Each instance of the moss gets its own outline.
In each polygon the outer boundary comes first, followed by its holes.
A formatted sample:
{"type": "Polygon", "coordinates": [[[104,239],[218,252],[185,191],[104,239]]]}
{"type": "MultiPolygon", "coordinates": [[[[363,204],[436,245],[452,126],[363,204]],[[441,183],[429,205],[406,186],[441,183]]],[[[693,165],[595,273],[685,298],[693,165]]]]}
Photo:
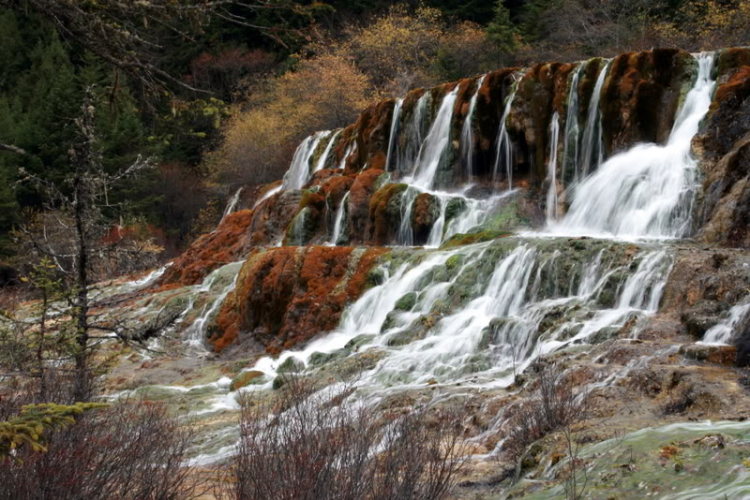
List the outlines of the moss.
{"type": "Polygon", "coordinates": [[[291,355],[278,367],[277,371],[279,374],[294,373],[301,372],[304,368],[304,364],[291,355]]]}
{"type": "Polygon", "coordinates": [[[460,234],[452,236],[449,240],[442,245],[440,249],[446,249],[483,242],[506,237],[512,236],[512,233],[505,231],[487,230],[481,232],[465,234],[460,234]]]}
{"type": "Polygon", "coordinates": [[[369,203],[370,239],[376,244],[387,244],[391,238],[388,237],[399,227],[401,214],[400,205],[400,196],[409,187],[405,184],[388,184],[375,192],[372,196],[369,203]]]}
{"type": "Polygon", "coordinates": [[[340,358],[346,357],[350,352],[346,349],[340,349],[330,353],[316,352],[312,353],[310,357],[310,364],[317,367],[323,365],[340,358]]]}
{"type": "Polygon", "coordinates": [[[463,254],[457,254],[448,258],[445,264],[446,267],[451,273],[459,268],[464,263],[465,257],[463,254]]]}
{"type": "Polygon", "coordinates": [[[378,266],[370,270],[367,275],[366,280],[366,287],[369,288],[380,285],[385,282],[386,278],[386,272],[382,267],[378,266]]]}
{"type": "Polygon", "coordinates": [[[345,349],[356,352],[362,346],[370,343],[377,336],[368,334],[362,334],[357,336],[351,340],[345,345],[345,349]]]}
{"type": "Polygon", "coordinates": [[[285,246],[292,245],[301,246],[306,244],[309,240],[315,229],[315,219],[309,206],[301,209],[288,226],[285,238],[283,243],[285,246]]]}
{"type": "Polygon", "coordinates": [[[416,292],[409,292],[401,297],[395,304],[395,310],[404,311],[409,311],[413,308],[416,303],[417,296],[416,292]]]}
{"type": "Polygon", "coordinates": [[[411,214],[411,224],[414,234],[414,243],[421,244],[427,241],[433,225],[440,216],[440,212],[439,201],[437,197],[428,193],[420,193],[413,202],[411,214]]]}
{"type": "Polygon", "coordinates": [[[466,202],[464,198],[453,198],[447,203],[446,208],[446,213],[445,217],[446,223],[461,214],[466,208],[466,202]]]}

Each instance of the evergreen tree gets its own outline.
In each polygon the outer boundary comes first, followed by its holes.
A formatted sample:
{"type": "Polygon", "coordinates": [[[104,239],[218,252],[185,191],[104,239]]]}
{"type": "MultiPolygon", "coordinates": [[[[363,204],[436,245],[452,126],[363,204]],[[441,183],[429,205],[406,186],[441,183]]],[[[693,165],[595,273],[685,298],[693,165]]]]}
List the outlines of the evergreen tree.
{"type": "Polygon", "coordinates": [[[497,45],[500,50],[504,52],[509,53],[517,48],[517,31],[512,22],[511,18],[510,11],[505,5],[503,0],[498,0],[496,5],[492,22],[488,25],[487,30],[488,38],[497,45]]]}

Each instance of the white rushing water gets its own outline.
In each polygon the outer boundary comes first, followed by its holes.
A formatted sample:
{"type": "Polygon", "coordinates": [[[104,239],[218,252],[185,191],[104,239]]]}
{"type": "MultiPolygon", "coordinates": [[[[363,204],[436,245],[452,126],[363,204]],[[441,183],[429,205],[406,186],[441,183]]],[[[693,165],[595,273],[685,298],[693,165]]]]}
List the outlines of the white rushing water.
{"type": "MultiPolygon", "coordinates": [[[[311,162],[312,158],[319,144],[322,139],[331,135],[331,131],[320,131],[304,139],[296,149],[291,164],[280,185],[267,191],[261,198],[257,200],[253,208],[257,208],[261,203],[282,191],[300,189],[308,182],[314,172],[323,168],[331,150],[340,132],[339,130],[330,138],[327,148],[313,169],[311,162]]],[[[343,162],[351,151],[347,150],[347,153],[344,158],[343,162]]]]}
{"type": "Polygon", "coordinates": [[[230,199],[226,206],[221,220],[223,221],[228,215],[234,212],[239,202],[240,196],[244,188],[240,187],[230,199]]]}
{"type": "Polygon", "coordinates": [[[284,177],[282,189],[287,190],[300,189],[306,184],[312,174],[311,167],[311,159],[321,140],[329,135],[330,131],[320,131],[308,137],[300,144],[296,150],[290,167],[284,177]]]}
{"type": "Polygon", "coordinates": [[[602,89],[612,61],[608,61],[599,73],[589,104],[586,125],[584,130],[582,147],[581,168],[576,170],[575,181],[576,183],[585,178],[594,170],[598,169],[603,160],[602,128],[600,104],[602,89]]]}
{"type": "Polygon", "coordinates": [[[505,167],[505,172],[509,190],[512,189],[513,152],[510,137],[507,131],[507,119],[510,114],[517,90],[516,83],[513,86],[511,93],[506,102],[503,114],[501,118],[496,145],[496,156],[493,171],[493,179],[496,183],[499,179],[499,175],[503,166],[505,167]]]}
{"type": "MultiPolygon", "coordinates": [[[[623,326],[634,320],[633,336],[637,335],[639,319],[656,313],[675,257],[667,246],[625,245],[611,240],[682,237],[687,233],[696,172],[689,145],[708,109],[714,86],[711,76],[714,56],[700,56],[696,80],[679,111],[667,144],[640,144],[603,162],[599,99],[609,67],[608,62],[600,72],[591,97],[585,129],[580,127],[578,85],[585,66],[584,62],[572,73],[564,132],[557,112],[549,125],[548,189],[546,199],[548,232],[545,238],[514,237],[446,250],[396,250],[381,264],[382,280],[347,307],[336,330],[321,333],[310,342],[274,357],[263,357],[248,369],[264,373],[263,383],[253,389],[268,389],[290,359],[303,370],[316,372],[319,359],[359,361],[359,356],[371,355],[376,361],[364,368],[356,384],[369,403],[404,389],[441,385],[467,388],[506,387],[537,358],[564,349],[585,349],[618,333],[623,326]],[[557,211],[566,202],[557,196],[572,177],[567,200],[573,199],[566,216],[557,211]],[[603,236],[607,241],[567,239],[578,235],[603,236]]],[[[478,199],[469,196],[471,185],[451,192],[436,190],[436,180],[453,148],[459,147],[468,176],[472,175],[472,119],[482,77],[470,102],[457,147],[450,137],[458,86],[432,107],[426,92],[410,111],[403,109],[403,99],[394,103],[385,168],[407,185],[400,198],[401,217],[397,245],[413,246],[412,210],[417,197],[424,192],[434,198],[436,217],[425,246],[437,248],[455,234],[467,233],[485,223],[518,191],[513,190],[513,148],[505,125],[515,98],[515,86],[506,101],[496,143],[493,179],[506,175],[508,190],[478,199]],[[430,124],[430,108],[438,107],[430,124]]],[[[307,138],[298,148],[282,189],[300,189],[314,171],[326,166],[339,133],[321,132],[307,138]],[[310,162],[323,139],[328,145],[314,167],[310,162]]],[[[214,291],[187,332],[188,342],[202,345],[208,325],[236,283],[211,274],[198,291],[214,291]]],[[[704,343],[728,342],[736,325],[750,313],[750,303],[733,308],[727,319],[707,332],[704,343]]],[[[345,233],[349,196],[347,192],[336,209],[328,245],[340,244],[345,233]]],[[[202,412],[236,408],[235,396],[224,384],[202,412]]],[[[199,459],[204,462],[232,452],[229,444],[199,459]]],[[[301,234],[305,211],[298,215],[290,234],[301,234]]],[[[350,143],[340,167],[357,145],[350,143]]]]}
{"type": "Polygon", "coordinates": [[[559,121],[559,116],[556,111],[552,118],[549,132],[550,136],[549,161],[547,166],[549,187],[546,199],[547,220],[548,224],[553,223],[558,217],[558,193],[557,178],[556,174],[557,170],[557,165],[559,134],[560,130],[559,121]]]}
{"type": "Polygon", "coordinates": [[[427,129],[429,125],[428,114],[431,97],[430,92],[425,92],[417,101],[412,112],[410,119],[404,123],[401,142],[394,139],[390,140],[393,145],[394,149],[392,153],[396,160],[395,171],[401,173],[410,173],[417,160],[423,140],[427,133],[427,129]]]}
{"type": "Polygon", "coordinates": [[[412,175],[404,179],[405,183],[412,185],[422,190],[427,190],[433,187],[436,174],[446,152],[450,147],[450,130],[455,103],[458,93],[458,85],[452,91],[444,96],[434,121],[427,136],[421,145],[412,175]]]}
{"type": "Polygon", "coordinates": [[[191,349],[200,353],[205,352],[204,343],[208,326],[220,309],[229,293],[234,291],[243,261],[228,264],[217,269],[207,276],[203,283],[195,286],[194,296],[185,311],[191,311],[195,306],[197,297],[204,296],[208,298],[203,304],[200,312],[183,334],[183,338],[191,349]]]}
{"type": "Polygon", "coordinates": [[[331,152],[336,142],[342,131],[340,129],[331,135],[325,150],[321,155],[316,164],[313,172],[321,171],[326,165],[331,152]]]}
{"type": "Polygon", "coordinates": [[[346,215],[348,209],[347,205],[350,193],[351,192],[347,192],[342,199],[336,212],[332,234],[328,244],[332,246],[337,245],[341,238],[343,230],[345,229],[346,215]]]}
{"type": "Polygon", "coordinates": [[[437,382],[505,386],[511,383],[515,374],[539,356],[575,343],[581,343],[623,325],[631,317],[655,313],[672,261],[671,254],[662,250],[645,250],[635,257],[638,264],[625,280],[618,284],[612,281],[630,266],[618,264],[602,250],[584,259],[564,276],[560,250],[538,248],[535,241],[518,240],[513,248],[498,254],[499,249],[487,244],[426,254],[414,264],[402,264],[379,285],[369,290],[346,311],[338,329],[313,341],[299,350],[283,352],[278,358],[265,357],[250,369],[265,372],[268,385],[277,374],[278,367],[292,357],[300,364],[309,366],[314,355],[337,353],[356,337],[369,334],[372,338],[361,342],[361,349],[384,353],[376,367],[362,375],[362,386],[369,391],[390,392],[437,382]],[[459,291],[470,294],[466,302],[445,309],[459,291]],[[566,319],[542,326],[545,318],[556,317],[563,311],[566,319]],[[611,307],[601,305],[604,292],[613,294],[611,307]],[[488,277],[483,277],[487,265],[494,262],[488,277]],[[437,311],[442,312],[426,323],[437,311]]]}
{"type": "Polygon", "coordinates": [[[712,76],[714,58],[713,54],[698,57],[699,70],[695,83],[685,99],[666,145],[641,144],[611,158],[601,165],[596,172],[576,186],[572,195],[573,201],[567,214],[561,222],[550,226],[552,234],[628,238],[676,238],[686,236],[690,228],[690,215],[696,182],[696,161],[691,154],[691,141],[698,131],[700,122],[708,111],[715,86],[712,76]]]}
{"type": "Polygon", "coordinates": [[[580,134],[579,111],[579,99],[578,90],[581,75],[585,68],[587,63],[580,63],[578,67],[573,73],[570,84],[565,122],[563,162],[561,172],[561,179],[564,184],[567,180],[567,176],[570,169],[574,169],[574,177],[579,163],[579,144],[580,134]]]}
{"type": "Polygon", "coordinates": [[[394,151],[396,148],[397,131],[398,133],[403,101],[403,99],[399,99],[395,102],[393,113],[392,111],[391,126],[389,136],[388,149],[386,159],[385,170],[389,172],[394,151]]]}
{"type": "Polygon", "coordinates": [[[750,314],[750,302],[743,302],[731,308],[727,317],[706,331],[700,344],[711,345],[726,345],[730,343],[736,333],[737,327],[743,324],[750,314]]]}
{"type": "Polygon", "coordinates": [[[474,139],[472,121],[476,105],[485,77],[483,74],[477,81],[475,92],[470,101],[466,117],[462,128],[461,141],[461,148],[467,179],[474,175],[473,159],[474,153],[474,139]]]}

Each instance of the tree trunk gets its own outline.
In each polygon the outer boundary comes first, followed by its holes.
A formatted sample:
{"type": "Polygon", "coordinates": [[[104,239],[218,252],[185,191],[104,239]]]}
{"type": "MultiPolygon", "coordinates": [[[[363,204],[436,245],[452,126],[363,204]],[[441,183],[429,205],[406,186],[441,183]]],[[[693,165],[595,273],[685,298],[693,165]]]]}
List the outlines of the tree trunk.
{"type": "Polygon", "coordinates": [[[74,395],[76,401],[87,401],[91,394],[91,376],[88,365],[88,342],[89,338],[88,309],[88,276],[87,272],[89,247],[87,243],[86,218],[88,196],[86,182],[82,177],[84,176],[79,172],[75,181],[75,200],[74,205],[76,236],[77,241],[76,256],[77,274],[75,280],[76,286],[74,312],[76,328],[76,341],[77,347],[75,356],[76,376],[74,395]]]}

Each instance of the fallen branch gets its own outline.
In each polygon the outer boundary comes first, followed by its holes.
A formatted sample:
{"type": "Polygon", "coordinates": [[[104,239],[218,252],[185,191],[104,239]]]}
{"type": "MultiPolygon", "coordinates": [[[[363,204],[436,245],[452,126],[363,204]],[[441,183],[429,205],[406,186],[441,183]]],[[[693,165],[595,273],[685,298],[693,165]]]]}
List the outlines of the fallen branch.
{"type": "Polygon", "coordinates": [[[18,154],[22,154],[22,155],[26,154],[25,150],[22,149],[15,146],[6,144],[0,143],[0,151],[5,151],[12,152],[18,154]]]}

